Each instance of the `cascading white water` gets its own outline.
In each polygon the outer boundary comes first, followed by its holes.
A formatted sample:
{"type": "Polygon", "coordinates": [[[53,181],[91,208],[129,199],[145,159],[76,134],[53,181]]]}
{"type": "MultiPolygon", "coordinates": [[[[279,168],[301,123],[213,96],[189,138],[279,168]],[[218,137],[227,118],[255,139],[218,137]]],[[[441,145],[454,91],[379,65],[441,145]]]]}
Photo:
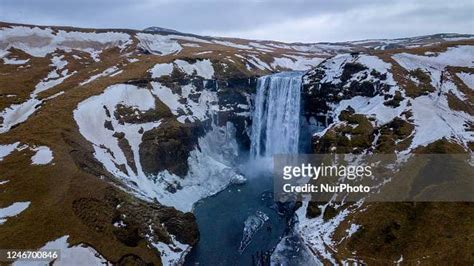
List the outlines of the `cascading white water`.
{"type": "Polygon", "coordinates": [[[299,150],[300,122],[300,108],[301,96],[302,76],[302,72],[285,72],[259,78],[257,84],[257,93],[256,97],[252,123],[251,146],[251,155],[254,157],[265,157],[277,154],[296,154],[299,150]]]}

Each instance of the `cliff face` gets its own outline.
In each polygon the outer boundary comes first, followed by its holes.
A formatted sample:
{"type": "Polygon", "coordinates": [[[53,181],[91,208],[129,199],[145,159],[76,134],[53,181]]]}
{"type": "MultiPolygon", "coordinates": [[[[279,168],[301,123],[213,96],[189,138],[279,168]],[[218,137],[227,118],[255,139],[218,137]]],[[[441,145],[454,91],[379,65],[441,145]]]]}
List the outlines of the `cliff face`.
{"type": "MultiPolygon", "coordinates": [[[[327,59],[304,76],[303,96],[304,102],[303,112],[309,125],[315,128],[324,126],[324,130],[314,133],[312,139],[312,153],[390,154],[407,157],[415,153],[433,154],[472,153],[473,138],[472,127],[474,121],[472,96],[474,72],[474,46],[472,40],[458,43],[444,43],[427,47],[421,47],[364,53],[343,54],[327,59]]],[[[410,203],[398,202],[386,203],[362,202],[341,204],[331,202],[305,202],[297,212],[300,222],[296,225],[296,229],[313,252],[324,261],[330,262],[355,261],[372,264],[381,264],[398,262],[417,263],[432,263],[440,261],[450,261],[460,263],[471,263],[474,258],[471,252],[474,242],[465,233],[472,234],[472,217],[474,206],[469,203],[442,203],[426,202],[410,203]]],[[[420,180],[414,179],[403,185],[413,189],[420,180]]],[[[462,176],[449,182],[461,182],[462,176]]],[[[395,173],[392,182],[398,177],[395,173]]]]}

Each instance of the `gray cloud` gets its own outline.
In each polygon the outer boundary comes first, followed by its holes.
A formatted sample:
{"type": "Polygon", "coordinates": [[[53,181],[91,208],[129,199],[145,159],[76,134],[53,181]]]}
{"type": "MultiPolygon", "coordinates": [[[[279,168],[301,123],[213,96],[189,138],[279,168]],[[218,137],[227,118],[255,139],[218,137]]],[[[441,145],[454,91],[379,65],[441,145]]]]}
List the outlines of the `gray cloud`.
{"type": "Polygon", "coordinates": [[[445,32],[474,33],[474,0],[453,1],[441,1],[405,0],[389,1],[367,0],[352,1],[348,0],[331,1],[315,0],[311,1],[269,0],[243,0],[239,1],[223,0],[145,0],[141,1],[131,0],[80,0],[76,1],[48,0],[39,1],[31,0],[0,0],[0,21],[48,25],[62,25],[101,28],[125,28],[142,29],[149,26],[157,26],[171,28],[190,33],[258,39],[267,39],[297,42],[338,41],[373,38],[393,38],[445,32]]]}

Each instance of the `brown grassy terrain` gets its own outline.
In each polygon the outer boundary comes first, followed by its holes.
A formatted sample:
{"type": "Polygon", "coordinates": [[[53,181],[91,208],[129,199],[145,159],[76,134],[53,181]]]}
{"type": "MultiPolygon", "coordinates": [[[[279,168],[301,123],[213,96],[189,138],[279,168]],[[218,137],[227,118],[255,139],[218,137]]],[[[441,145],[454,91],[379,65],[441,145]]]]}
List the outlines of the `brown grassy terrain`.
{"type": "MultiPolygon", "coordinates": [[[[474,205],[469,202],[373,202],[364,204],[360,211],[353,212],[340,224],[333,237],[336,247],[333,255],[340,261],[350,259],[369,265],[393,265],[403,254],[403,264],[412,265],[471,265],[474,261],[474,205]],[[362,226],[351,238],[345,238],[348,230],[353,223],[362,226]]],[[[388,154],[407,149],[411,142],[411,134],[414,130],[410,113],[387,124],[375,129],[363,120],[368,120],[365,116],[354,114],[347,110],[342,112],[339,118],[343,123],[333,127],[324,135],[313,142],[313,151],[316,153],[332,151],[336,153],[347,152],[359,153],[363,152],[388,154]],[[354,143],[354,139],[345,138],[346,134],[366,138],[364,142],[354,143]],[[370,140],[374,138],[373,134],[380,134],[376,145],[372,148],[370,140]],[[354,132],[358,129],[363,129],[359,135],[354,132]]],[[[374,51],[370,52],[392,65],[392,72],[395,80],[408,97],[413,98],[434,91],[429,77],[422,70],[408,71],[399,65],[391,56],[401,52],[423,55],[427,52],[442,52],[453,46],[462,45],[474,45],[473,40],[458,42],[448,42],[430,46],[410,49],[397,49],[386,51],[374,51]],[[411,78],[416,78],[420,83],[416,84],[411,78]]],[[[473,88],[469,88],[456,74],[461,72],[474,73],[473,68],[461,67],[447,67],[444,72],[444,80],[452,81],[461,92],[465,95],[467,99],[460,99],[452,93],[441,91],[447,95],[449,107],[453,110],[461,111],[473,115],[473,88]]],[[[442,139],[427,146],[416,149],[413,153],[422,154],[445,154],[472,153],[472,146],[465,148],[452,140],[442,139]]],[[[397,191],[412,191],[422,182],[413,171],[422,171],[423,167],[436,169],[444,167],[439,163],[434,165],[411,167],[412,172],[406,171],[395,175],[394,179],[402,179],[401,185],[405,188],[397,191]]],[[[324,219],[330,219],[347,206],[330,207],[323,214],[324,219]]],[[[317,206],[322,203],[315,202],[308,205],[307,213],[312,217],[320,216],[321,212],[317,206]]],[[[472,173],[472,168],[467,168],[465,172],[458,174],[451,182],[464,182],[472,173]]],[[[445,189],[435,190],[439,193],[454,193],[449,186],[439,185],[445,189]]],[[[397,107],[393,101],[386,105],[397,107]]]]}
{"type": "MultiPolygon", "coordinates": [[[[85,225],[81,219],[74,213],[73,204],[78,199],[94,199],[103,203],[106,196],[113,194],[132,203],[144,205],[145,203],[131,197],[117,188],[80,168],[72,155],[79,152],[92,159],[92,146],[79,134],[77,126],[72,116],[72,112],[80,101],[100,92],[109,85],[142,76],[148,68],[149,64],[144,64],[140,67],[132,66],[133,71],[127,72],[115,79],[102,79],[83,87],[76,86],[79,82],[86,79],[89,75],[86,68],[57,87],[43,93],[49,95],[64,90],[64,94],[46,103],[24,123],[0,136],[1,143],[11,143],[17,141],[31,145],[45,145],[51,148],[54,156],[53,165],[41,166],[32,166],[30,159],[32,153],[28,149],[22,152],[15,152],[0,164],[1,179],[11,181],[4,185],[0,206],[4,207],[15,201],[31,201],[31,206],[18,217],[9,219],[7,223],[0,228],[0,247],[5,248],[39,248],[46,242],[56,239],[64,235],[70,235],[70,244],[86,243],[97,249],[109,260],[117,262],[126,254],[136,254],[145,261],[159,264],[159,258],[156,253],[147,248],[143,240],[135,247],[128,247],[105,231],[99,231],[85,225]]],[[[113,55],[113,51],[109,51],[104,61],[92,66],[104,69],[118,62],[118,57],[113,55]]],[[[14,80],[10,75],[10,82],[18,86],[24,82],[20,77],[14,80]]],[[[105,211],[83,210],[96,213],[98,220],[105,211]]],[[[112,227],[112,221],[103,226],[112,227]]],[[[105,205],[105,209],[112,207],[105,205]]]]}

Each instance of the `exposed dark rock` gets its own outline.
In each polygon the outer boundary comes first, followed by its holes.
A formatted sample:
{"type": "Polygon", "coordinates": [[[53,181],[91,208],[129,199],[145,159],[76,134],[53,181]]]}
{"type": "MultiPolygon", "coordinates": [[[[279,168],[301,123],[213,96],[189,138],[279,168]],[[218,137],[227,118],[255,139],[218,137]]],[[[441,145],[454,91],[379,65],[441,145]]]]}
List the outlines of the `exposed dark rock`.
{"type": "Polygon", "coordinates": [[[348,62],[343,65],[343,69],[341,75],[335,78],[336,81],[323,81],[326,74],[326,67],[322,64],[304,75],[303,79],[302,100],[303,114],[308,120],[312,117],[321,123],[326,125],[333,120],[328,116],[331,104],[336,104],[343,100],[350,99],[357,96],[373,97],[380,94],[384,94],[389,91],[389,86],[384,82],[387,78],[386,73],[382,74],[373,69],[369,71],[369,68],[361,64],[348,62]],[[357,80],[351,78],[358,74],[357,80]],[[340,82],[337,81],[339,77],[340,82]]]}
{"type": "Polygon", "coordinates": [[[144,172],[148,174],[157,174],[163,170],[167,170],[179,176],[185,176],[188,171],[188,161],[189,152],[196,147],[198,137],[203,134],[203,129],[201,125],[197,123],[193,124],[182,124],[174,120],[167,120],[161,124],[159,128],[153,129],[144,133],[142,138],[142,142],[139,147],[140,153],[140,159],[144,172]]]}
{"type": "Polygon", "coordinates": [[[346,110],[341,111],[341,112],[338,118],[340,119],[338,120],[344,121],[348,121],[350,118],[355,112],[355,110],[350,106],[349,105],[347,109],[346,107],[346,110]]]}
{"type": "Polygon", "coordinates": [[[150,263],[146,263],[143,259],[138,256],[134,254],[129,254],[120,258],[120,259],[117,263],[118,266],[151,266],[154,264],[150,263]]]}
{"type": "Polygon", "coordinates": [[[117,105],[114,113],[114,117],[118,120],[120,124],[128,123],[135,124],[140,123],[155,122],[162,118],[171,116],[169,109],[164,105],[160,103],[157,103],[154,109],[151,109],[146,111],[142,111],[132,107],[122,105],[122,104],[117,105]]]}
{"type": "Polygon", "coordinates": [[[376,144],[376,151],[383,153],[390,153],[396,150],[402,150],[408,147],[411,142],[411,139],[407,139],[414,130],[414,126],[406,121],[400,118],[396,118],[389,123],[383,126],[378,130],[380,135],[376,144]]]}
{"type": "Polygon", "coordinates": [[[104,104],[103,108],[105,109],[106,115],[106,116],[110,118],[111,116],[110,112],[106,106],[104,104]]]}
{"type": "Polygon", "coordinates": [[[321,215],[321,213],[322,213],[318,202],[311,201],[309,202],[308,203],[306,215],[307,218],[315,218],[321,215]]]}
{"type": "Polygon", "coordinates": [[[324,210],[323,217],[324,221],[327,221],[335,217],[338,213],[338,211],[333,207],[329,205],[328,204],[324,210]]]}
{"type": "Polygon", "coordinates": [[[147,85],[153,80],[150,78],[145,78],[141,79],[130,79],[123,83],[133,85],[140,87],[147,87],[147,85]]]}
{"type": "Polygon", "coordinates": [[[345,94],[351,98],[357,96],[359,96],[372,97],[376,95],[376,91],[373,83],[368,81],[359,82],[357,81],[352,81],[350,84],[349,91],[345,94]]]}
{"type": "Polygon", "coordinates": [[[118,144],[121,149],[122,150],[127,161],[127,163],[132,170],[137,174],[137,170],[135,161],[134,157],[133,152],[129,143],[127,139],[125,138],[119,138],[118,140],[118,144]]]}
{"type": "Polygon", "coordinates": [[[372,72],[371,70],[370,75],[375,77],[382,81],[387,79],[387,75],[386,73],[382,74],[377,71],[378,70],[372,69],[372,72]]]}
{"type": "Polygon", "coordinates": [[[143,239],[140,235],[139,232],[139,228],[136,224],[130,225],[129,223],[129,225],[122,227],[117,228],[113,231],[116,238],[127,246],[131,247],[135,247],[138,245],[139,241],[143,239]]]}
{"type": "Polygon", "coordinates": [[[366,116],[359,114],[350,114],[351,112],[350,109],[342,112],[340,116],[341,121],[346,121],[349,125],[346,126],[342,125],[329,129],[322,137],[314,137],[313,142],[313,153],[327,153],[331,152],[342,153],[353,153],[357,154],[372,146],[372,141],[374,140],[375,134],[374,128],[371,122],[366,116]]]}
{"type": "Polygon", "coordinates": [[[231,83],[230,87],[220,88],[218,92],[219,105],[224,109],[230,111],[220,111],[218,116],[219,126],[224,126],[229,121],[233,123],[236,128],[236,136],[237,142],[240,148],[246,150],[250,149],[250,139],[246,128],[251,124],[251,119],[250,115],[246,115],[246,113],[250,114],[251,108],[249,101],[250,95],[252,91],[248,86],[247,83],[249,79],[236,79],[231,83]],[[248,108],[243,108],[244,105],[248,108]]]}
{"type": "Polygon", "coordinates": [[[400,102],[404,100],[403,96],[402,96],[400,91],[396,91],[394,96],[389,100],[384,102],[384,105],[389,106],[391,106],[395,108],[400,106],[400,102]]]}
{"type": "Polygon", "coordinates": [[[115,137],[120,140],[121,139],[125,137],[125,133],[121,132],[115,132],[113,135],[113,137],[115,137]]]}
{"type": "Polygon", "coordinates": [[[114,131],[114,129],[111,121],[107,120],[104,122],[104,126],[107,130],[108,129],[112,131],[114,131]]]}
{"type": "Polygon", "coordinates": [[[349,62],[344,65],[342,74],[340,78],[342,82],[344,82],[350,79],[354,74],[362,71],[367,69],[368,68],[363,65],[358,63],[353,63],[349,62]]]}

